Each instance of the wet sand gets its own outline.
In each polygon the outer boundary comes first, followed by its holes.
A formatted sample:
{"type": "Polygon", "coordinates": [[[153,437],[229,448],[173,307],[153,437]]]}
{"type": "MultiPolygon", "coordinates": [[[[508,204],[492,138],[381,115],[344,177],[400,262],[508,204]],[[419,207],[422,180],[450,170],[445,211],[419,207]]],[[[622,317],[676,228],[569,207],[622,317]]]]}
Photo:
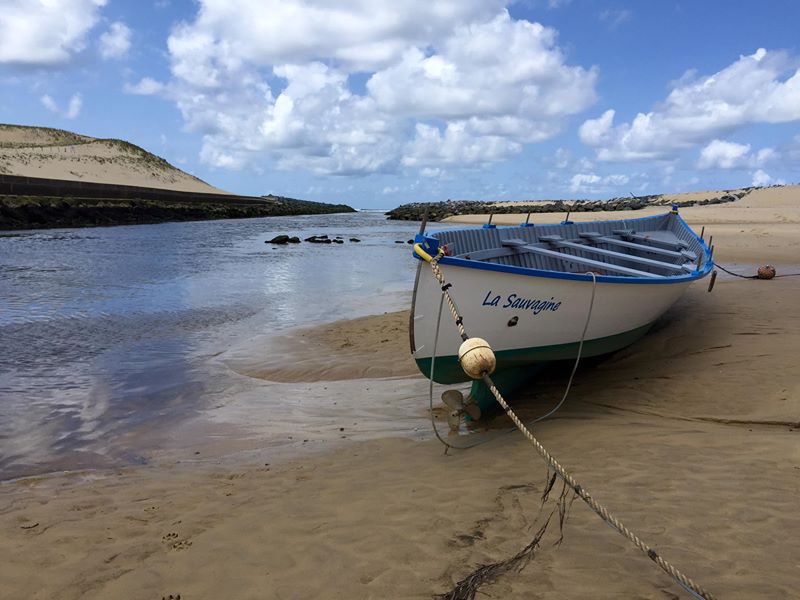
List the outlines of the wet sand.
{"type": "MultiPolygon", "coordinates": [[[[446,591],[480,565],[509,558],[527,544],[553,506],[552,498],[539,512],[546,475],[543,463],[519,434],[501,435],[474,449],[446,454],[427,431],[409,434],[426,423],[426,382],[409,373],[403,312],[302,332],[262,351],[219,357],[241,375],[243,390],[237,399],[206,412],[194,425],[198,440],[154,454],[154,466],[110,472],[78,473],[26,479],[0,485],[0,576],[4,597],[15,598],[198,598],[428,598],[446,591]],[[318,451],[274,458],[268,436],[259,433],[270,415],[257,411],[262,387],[247,388],[251,375],[293,383],[273,384],[275,393],[300,393],[286,411],[303,411],[302,395],[328,393],[347,408],[331,405],[314,433],[318,451]],[[369,440],[372,425],[396,413],[407,429],[369,440]],[[360,402],[364,407],[355,427],[349,418],[360,402]]],[[[552,419],[536,426],[536,435],[594,496],[666,558],[720,598],[796,598],[800,552],[798,504],[800,476],[800,276],[767,281],[720,279],[710,295],[699,282],[635,346],[581,368],[566,406],[552,419]]],[[[537,554],[527,566],[481,588],[478,598],[686,598],[690,596],[578,500],[572,506],[558,547],[559,527],[552,524],[537,554]]],[[[792,220],[786,246],[751,233],[769,223],[746,225],[731,248],[719,241],[718,258],[729,250],[742,267],[772,260],[800,272],[800,226],[792,220]]],[[[559,399],[568,374],[556,369],[514,403],[525,419],[543,413],[559,399]]],[[[492,425],[500,430],[509,423],[499,416],[492,425]]],[[[792,206],[776,209],[795,219],[792,206]]]]}
{"type": "Polygon", "coordinates": [[[251,340],[228,352],[222,358],[231,369],[245,376],[276,382],[288,383],[395,377],[417,375],[418,371],[411,355],[408,334],[409,311],[399,311],[342,321],[320,326],[297,328],[286,334],[270,338],[251,340]]]}

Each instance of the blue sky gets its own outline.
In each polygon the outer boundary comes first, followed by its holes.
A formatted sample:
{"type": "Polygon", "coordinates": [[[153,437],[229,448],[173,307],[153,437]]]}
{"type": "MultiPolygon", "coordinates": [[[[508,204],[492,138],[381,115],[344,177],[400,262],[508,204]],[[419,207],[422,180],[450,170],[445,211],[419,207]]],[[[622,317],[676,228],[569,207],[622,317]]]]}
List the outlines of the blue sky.
{"type": "Polygon", "coordinates": [[[218,187],[242,194],[277,194],[377,209],[420,200],[595,198],[800,182],[800,91],[799,4],[793,1],[741,2],[604,2],[588,0],[405,0],[303,0],[0,0],[0,122],[63,128],[98,137],[129,139],[218,187]]]}

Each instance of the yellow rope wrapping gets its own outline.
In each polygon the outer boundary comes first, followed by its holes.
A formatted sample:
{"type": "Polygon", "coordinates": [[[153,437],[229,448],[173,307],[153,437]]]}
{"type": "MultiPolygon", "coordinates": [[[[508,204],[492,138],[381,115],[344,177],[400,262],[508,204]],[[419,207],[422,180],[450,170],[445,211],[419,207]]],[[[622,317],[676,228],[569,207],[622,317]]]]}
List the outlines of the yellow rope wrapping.
{"type": "MultiPolygon", "coordinates": [[[[605,521],[630,541],[662,569],[685,588],[705,600],[716,600],[712,594],[686,576],[645,543],[590,495],[543,446],[517,416],[505,400],[488,374],[484,373],[481,378],[503,409],[519,430],[530,442],[538,453],[544,460],[589,507],[605,521]]],[[[442,287],[442,292],[463,339],[468,338],[462,321],[437,261],[444,255],[441,247],[434,258],[423,250],[419,244],[415,244],[414,251],[429,264],[436,279],[442,287]]]]}

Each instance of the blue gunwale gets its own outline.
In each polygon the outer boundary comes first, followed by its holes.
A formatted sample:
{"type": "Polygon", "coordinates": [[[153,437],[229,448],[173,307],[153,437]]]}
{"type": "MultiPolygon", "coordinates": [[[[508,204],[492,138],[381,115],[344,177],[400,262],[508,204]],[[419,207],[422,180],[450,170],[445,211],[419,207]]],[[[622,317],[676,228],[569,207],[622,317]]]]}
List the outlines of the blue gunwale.
{"type": "MultiPolygon", "coordinates": [[[[596,275],[597,283],[645,284],[658,285],[691,282],[702,278],[709,274],[713,267],[713,260],[710,254],[710,249],[705,243],[682,218],[677,212],[669,212],[676,218],[683,228],[693,236],[701,246],[706,258],[701,269],[682,275],[675,275],[658,278],[618,276],[612,275],[596,275]]],[[[592,281],[592,276],[587,273],[571,273],[522,267],[477,261],[460,258],[444,256],[439,260],[439,264],[465,268],[507,273],[542,278],[581,281],[592,281]]],[[[429,235],[417,234],[415,238],[415,243],[421,243],[428,252],[435,253],[438,248],[439,241],[436,236],[444,232],[433,232],[429,235]]],[[[625,224],[654,218],[663,215],[651,215],[629,219],[624,219],[625,224]]],[[[606,221],[591,221],[595,223],[622,223],[623,220],[608,220],[606,221]]],[[[500,226],[497,228],[516,228],[520,226],[500,226]]],[[[464,228],[456,231],[467,231],[476,228],[464,228]]],[[[422,259],[412,252],[413,256],[418,260],[422,259]]]]}

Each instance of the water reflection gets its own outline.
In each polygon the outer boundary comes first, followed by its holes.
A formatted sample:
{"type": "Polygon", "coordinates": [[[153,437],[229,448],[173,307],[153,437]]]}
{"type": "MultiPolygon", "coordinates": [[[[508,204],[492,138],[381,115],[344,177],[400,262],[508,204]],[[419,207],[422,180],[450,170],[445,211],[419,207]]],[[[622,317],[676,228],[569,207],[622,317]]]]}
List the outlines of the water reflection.
{"type": "Polygon", "coordinates": [[[210,393],[223,394],[232,381],[209,359],[237,340],[305,324],[400,308],[405,304],[414,273],[408,246],[393,243],[412,236],[415,224],[385,222],[381,214],[276,218],[0,234],[0,479],[53,468],[90,466],[139,460],[136,446],[126,441],[126,433],[180,419],[205,405],[210,393]],[[360,238],[362,243],[276,247],[263,242],[282,232],[305,237],[316,234],[360,238]]]}

